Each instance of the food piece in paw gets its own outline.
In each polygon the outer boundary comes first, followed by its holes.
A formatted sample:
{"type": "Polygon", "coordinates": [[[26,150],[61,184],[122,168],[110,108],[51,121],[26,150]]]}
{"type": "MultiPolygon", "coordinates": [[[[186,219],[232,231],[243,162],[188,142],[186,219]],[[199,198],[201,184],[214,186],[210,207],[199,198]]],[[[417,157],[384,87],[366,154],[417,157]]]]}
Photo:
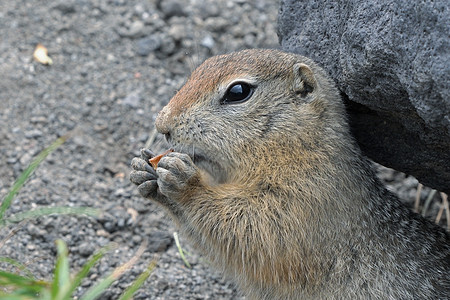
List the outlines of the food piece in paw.
{"type": "Polygon", "coordinates": [[[156,171],[158,164],[162,157],[174,151],[172,148],[163,153],[154,157],[150,159],[149,158],[149,162],[156,171]]]}

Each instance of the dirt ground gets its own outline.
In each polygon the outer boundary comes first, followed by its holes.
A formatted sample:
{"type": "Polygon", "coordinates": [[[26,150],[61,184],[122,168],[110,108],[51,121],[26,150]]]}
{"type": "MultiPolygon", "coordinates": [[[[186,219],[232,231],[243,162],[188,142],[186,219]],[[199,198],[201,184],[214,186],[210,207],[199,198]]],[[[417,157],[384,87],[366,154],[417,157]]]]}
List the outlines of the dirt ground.
{"type": "MultiPolygon", "coordinates": [[[[153,134],[155,116],[181,86],[194,67],[210,56],[246,48],[277,48],[276,24],[278,1],[264,0],[249,1],[235,0],[169,0],[159,1],[91,0],[47,1],[7,0],[0,4],[0,200],[4,197],[14,181],[40,151],[59,137],[70,132],[73,136],[42,164],[14,201],[8,215],[44,206],[87,206],[100,209],[103,213],[97,217],[51,216],[0,229],[0,240],[4,239],[12,228],[19,229],[0,249],[0,254],[24,262],[37,277],[49,279],[55,260],[55,240],[59,238],[66,241],[70,250],[71,268],[76,271],[98,249],[112,242],[117,243],[117,248],[106,256],[93,270],[77,292],[78,296],[95,282],[132,257],[143,241],[149,242],[141,259],[104,294],[100,299],[115,299],[156,257],[158,266],[134,299],[243,299],[233,285],[210,267],[181,236],[181,243],[193,268],[187,268],[181,260],[172,236],[176,229],[166,214],[157,206],[140,197],[128,178],[131,160],[148,143],[157,152],[164,147],[160,137],[153,134]],[[33,52],[38,42],[47,48],[54,64],[47,66],[33,60],[33,52]]],[[[379,174],[407,203],[412,203],[416,192],[417,180],[384,168],[379,174]]],[[[429,189],[424,189],[422,197],[426,199],[429,189]]],[[[438,201],[431,206],[436,211],[438,201]]]]}

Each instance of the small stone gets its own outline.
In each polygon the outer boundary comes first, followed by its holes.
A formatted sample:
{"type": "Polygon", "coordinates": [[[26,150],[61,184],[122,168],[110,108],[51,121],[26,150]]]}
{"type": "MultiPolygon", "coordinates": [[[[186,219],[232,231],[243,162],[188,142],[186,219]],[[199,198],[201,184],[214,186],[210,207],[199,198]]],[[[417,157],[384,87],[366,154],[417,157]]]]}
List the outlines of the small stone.
{"type": "Polygon", "coordinates": [[[132,242],[136,245],[141,243],[142,241],[142,237],[139,235],[133,235],[132,240],[132,242]]]}
{"type": "Polygon", "coordinates": [[[123,188],[119,188],[115,190],[114,195],[118,197],[124,196],[122,195],[125,193],[125,189],[123,188]]]}
{"type": "Polygon", "coordinates": [[[156,35],[152,35],[141,39],[137,41],[136,46],[136,52],[141,56],[146,56],[150,54],[152,52],[159,49],[161,47],[162,43],[161,38],[156,35]]]}
{"type": "Polygon", "coordinates": [[[165,280],[164,279],[160,279],[156,284],[158,289],[163,291],[165,290],[169,287],[169,283],[165,280]]]}
{"type": "Polygon", "coordinates": [[[92,243],[84,242],[81,244],[80,244],[78,248],[79,248],[78,251],[80,255],[86,257],[91,255],[95,250],[95,248],[93,244],[92,243]]]}
{"type": "Polygon", "coordinates": [[[148,250],[150,252],[161,252],[166,250],[173,242],[173,241],[172,237],[165,232],[154,232],[151,236],[149,241],[148,250]]]}
{"type": "Polygon", "coordinates": [[[145,25],[142,21],[138,20],[136,20],[128,27],[130,28],[120,28],[118,31],[119,35],[124,37],[135,38],[142,36],[145,25]]]}
{"type": "Polygon", "coordinates": [[[92,106],[94,103],[94,99],[91,97],[86,97],[84,100],[85,104],[88,106],[92,106]]]}
{"type": "Polygon", "coordinates": [[[105,237],[109,237],[110,235],[109,233],[102,229],[100,229],[96,231],[96,235],[98,236],[105,237]]]}
{"type": "Polygon", "coordinates": [[[76,12],[76,7],[74,2],[72,1],[61,1],[53,7],[54,9],[58,10],[63,14],[71,14],[76,12]]]}
{"type": "Polygon", "coordinates": [[[205,28],[210,31],[217,32],[224,32],[229,25],[230,25],[228,20],[222,17],[217,17],[215,18],[210,18],[205,21],[205,28]]]}
{"type": "Polygon", "coordinates": [[[140,33],[141,33],[144,27],[144,23],[138,20],[135,20],[131,25],[129,29],[129,32],[130,36],[136,36],[140,33]]]}
{"type": "Polygon", "coordinates": [[[202,19],[206,19],[212,17],[216,17],[220,15],[220,9],[216,2],[212,2],[207,5],[202,4],[199,8],[199,14],[202,19]]]}
{"type": "Polygon", "coordinates": [[[176,24],[171,26],[168,32],[171,37],[176,41],[180,41],[188,36],[188,30],[185,25],[181,24],[176,24]]]}
{"type": "Polygon", "coordinates": [[[174,39],[169,36],[166,37],[168,38],[163,39],[161,47],[161,52],[167,55],[170,55],[174,53],[176,49],[176,45],[174,39]]]}
{"type": "Polygon", "coordinates": [[[161,1],[161,6],[160,8],[164,15],[167,19],[172,17],[175,16],[186,16],[187,14],[185,10],[184,11],[185,4],[180,1],[174,0],[163,0],[165,1],[161,1]]]}
{"type": "Polygon", "coordinates": [[[36,117],[32,117],[30,121],[32,122],[30,123],[37,124],[43,124],[47,123],[47,118],[44,116],[34,116],[36,117]]]}
{"type": "Polygon", "coordinates": [[[42,136],[43,135],[42,131],[41,131],[37,129],[35,129],[25,132],[25,137],[31,139],[37,138],[42,136]]]}
{"type": "Polygon", "coordinates": [[[15,164],[18,160],[18,158],[16,157],[10,157],[5,161],[9,164],[15,164]]]}
{"type": "Polygon", "coordinates": [[[215,42],[212,36],[210,35],[208,35],[204,37],[201,42],[201,45],[209,49],[211,49],[215,46],[215,42]]]}
{"type": "Polygon", "coordinates": [[[27,164],[31,161],[32,157],[32,154],[28,152],[27,152],[25,153],[24,153],[22,157],[20,157],[19,161],[22,166],[27,164]]]}
{"type": "Polygon", "coordinates": [[[106,231],[110,233],[114,232],[115,230],[116,232],[116,227],[114,222],[110,221],[106,222],[105,222],[103,226],[106,231]]]}

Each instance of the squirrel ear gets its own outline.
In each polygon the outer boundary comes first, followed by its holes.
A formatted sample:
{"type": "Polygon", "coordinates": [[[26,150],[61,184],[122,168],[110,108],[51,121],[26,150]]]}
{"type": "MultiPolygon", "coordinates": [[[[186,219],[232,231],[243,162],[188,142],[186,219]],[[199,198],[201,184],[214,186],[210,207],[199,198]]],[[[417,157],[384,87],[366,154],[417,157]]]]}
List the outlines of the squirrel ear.
{"type": "Polygon", "coordinates": [[[303,63],[296,63],[293,67],[294,77],[293,88],[295,93],[303,97],[312,92],[316,89],[317,85],[316,79],[310,67],[303,63]]]}

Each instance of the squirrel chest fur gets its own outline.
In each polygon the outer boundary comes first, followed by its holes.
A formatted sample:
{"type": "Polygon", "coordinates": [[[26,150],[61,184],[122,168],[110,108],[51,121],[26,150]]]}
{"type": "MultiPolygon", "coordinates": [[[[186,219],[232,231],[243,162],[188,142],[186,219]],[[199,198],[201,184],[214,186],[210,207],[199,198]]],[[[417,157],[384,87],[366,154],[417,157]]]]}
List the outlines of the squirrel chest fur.
{"type": "Polygon", "coordinates": [[[444,230],[412,213],[382,186],[350,134],[342,101],[334,84],[323,70],[308,58],[275,50],[246,50],[208,59],[194,71],[187,82],[158,115],[156,126],[175,151],[162,158],[156,171],[148,165],[148,159],[155,155],[148,150],[142,150],[141,157],[133,159],[131,178],[143,196],[152,199],[166,208],[182,231],[211,262],[234,280],[249,299],[445,299],[450,297],[450,237],[444,230]]]}

